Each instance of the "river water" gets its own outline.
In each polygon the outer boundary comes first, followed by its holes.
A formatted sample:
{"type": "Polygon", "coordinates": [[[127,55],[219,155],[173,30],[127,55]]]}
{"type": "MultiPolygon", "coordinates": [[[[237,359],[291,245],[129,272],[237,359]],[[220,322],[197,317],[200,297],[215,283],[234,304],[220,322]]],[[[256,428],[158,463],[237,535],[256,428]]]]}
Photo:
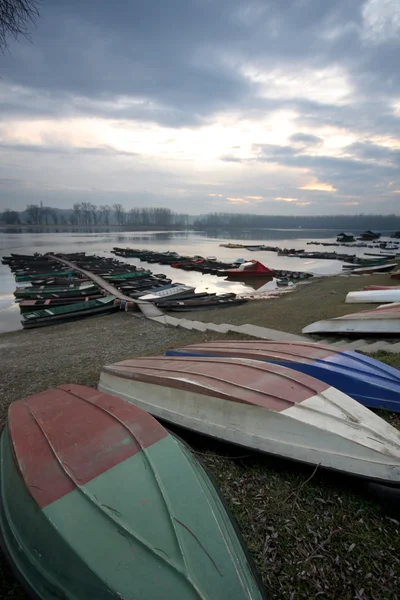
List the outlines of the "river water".
{"type": "MultiPolygon", "coordinates": [[[[240,238],[230,237],[227,232],[222,232],[217,236],[194,231],[146,232],[109,232],[87,233],[78,232],[42,233],[0,233],[0,256],[8,255],[12,252],[23,254],[53,252],[84,252],[101,256],[112,256],[111,251],[114,246],[138,248],[147,248],[160,251],[175,251],[183,255],[215,256],[220,260],[233,262],[236,258],[255,259],[272,268],[290,270],[307,271],[319,276],[336,274],[342,272],[342,263],[334,260],[314,260],[284,257],[279,256],[274,252],[251,252],[244,249],[227,249],[219,245],[228,241],[234,243],[261,244],[312,251],[323,249],[317,246],[307,246],[307,241],[314,240],[321,242],[335,241],[337,232],[326,230],[264,230],[243,234],[240,238]]],[[[276,290],[275,281],[257,281],[252,288],[249,283],[232,282],[216,276],[174,269],[166,265],[149,264],[149,269],[156,273],[164,273],[174,281],[196,286],[196,290],[220,293],[233,292],[237,293],[266,292],[276,290]]],[[[0,333],[21,328],[18,305],[14,303],[15,280],[7,265],[0,265],[0,333]]],[[[326,251],[363,254],[363,249],[339,247],[335,248],[327,247],[326,251]]],[[[146,267],[147,263],[134,258],[124,260],[129,263],[146,267]]]]}

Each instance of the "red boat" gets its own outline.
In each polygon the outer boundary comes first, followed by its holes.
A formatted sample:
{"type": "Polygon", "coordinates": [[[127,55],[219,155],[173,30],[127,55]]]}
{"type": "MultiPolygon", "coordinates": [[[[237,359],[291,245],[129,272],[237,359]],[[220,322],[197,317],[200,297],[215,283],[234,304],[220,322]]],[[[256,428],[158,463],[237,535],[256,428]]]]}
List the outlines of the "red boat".
{"type": "Polygon", "coordinates": [[[400,279],[400,270],[398,271],[396,271],[390,275],[390,277],[396,279],[400,279]]]}
{"type": "Polygon", "coordinates": [[[264,276],[266,275],[272,277],[274,274],[274,270],[267,267],[258,261],[253,260],[248,262],[242,263],[239,267],[227,269],[220,272],[221,274],[240,279],[244,277],[264,276]]]}

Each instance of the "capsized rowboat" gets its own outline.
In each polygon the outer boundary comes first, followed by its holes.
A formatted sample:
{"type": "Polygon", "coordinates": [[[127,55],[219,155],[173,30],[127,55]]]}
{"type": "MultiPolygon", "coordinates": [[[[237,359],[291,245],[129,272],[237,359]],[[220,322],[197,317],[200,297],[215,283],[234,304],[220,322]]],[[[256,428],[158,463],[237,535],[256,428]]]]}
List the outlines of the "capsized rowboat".
{"type": "Polygon", "coordinates": [[[253,360],[232,358],[170,357],[162,356],[129,360],[103,367],[99,383],[100,390],[117,395],[148,411],[156,417],[216,438],[275,455],[387,483],[400,485],[400,432],[352,398],[323,382],[303,373],[278,365],[253,360]]]}
{"type": "Polygon", "coordinates": [[[389,289],[385,290],[357,291],[347,293],[345,303],[392,303],[400,301],[400,289],[389,289]]]}
{"type": "Polygon", "coordinates": [[[329,346],[304,342],[272,342],[260,340],[244,341],[228,341],[206,342],[166,351],[166,356],[194,356],[211,357],[215,356],[254,359],[285,366],[310,375],[334,387],[353,398],[365,406],[400,412],[400,371],[375,359],[352,351],[329,346]]]}
{"type": "Polygon", "coordinates": [[[306,334],[321,333],[370,334],[384,334],[389,335],[396,334],[400,334],[400,306],[397,304],[390,304],[370,310],[362,311],[330,319],[323,320],[315,322],[303,328],[302,333],[306,334]]]}
{"type": "Polygon", "coordinates": [[[261,600],[265,594],[217,489],[186,444],[167,432],[153,417],[124,400],[79,385],[65,385],[11,404],[9,409],[8,424],[1,437],[0,490],[0,530],[6,555],[30,592],[42,600],[61,598],[68,600],[111,600],[126,598],[149,600],[261,600]]]}

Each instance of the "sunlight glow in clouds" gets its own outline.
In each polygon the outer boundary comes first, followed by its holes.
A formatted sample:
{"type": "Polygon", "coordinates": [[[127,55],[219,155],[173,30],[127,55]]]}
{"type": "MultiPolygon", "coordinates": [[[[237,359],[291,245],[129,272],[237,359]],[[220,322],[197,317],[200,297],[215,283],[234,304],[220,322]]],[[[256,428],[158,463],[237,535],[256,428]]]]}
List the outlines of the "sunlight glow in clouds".
{"type": "Polygon", "coordinates": [[[271,71],[263,71],[260,67],[248,65],[243,70],[245,76],[254,83],[262,84],[262,97],[277,99],[285,98],[290,99],[302,97],[312,101],[329,104],[334,103],[342,106],[350,101],[352,89],[347,72],[337,66],[317,71],[309,69],[297,70],[286,70],[275,69],[271,71]]]}
{"type": "Polygon", "coordinates": [[[316,181],[314,181],[300,187],[299,189],[311,191],[333,192],[337,192],[337,189],[330,184],[320,182],[316,181]]]}
{"type": "Polygon", "coordinates": [[[291,202],[297,202],[298,200],[297,198],[283,197],[276,197],[275,199],[276,201],[291,202]]]}

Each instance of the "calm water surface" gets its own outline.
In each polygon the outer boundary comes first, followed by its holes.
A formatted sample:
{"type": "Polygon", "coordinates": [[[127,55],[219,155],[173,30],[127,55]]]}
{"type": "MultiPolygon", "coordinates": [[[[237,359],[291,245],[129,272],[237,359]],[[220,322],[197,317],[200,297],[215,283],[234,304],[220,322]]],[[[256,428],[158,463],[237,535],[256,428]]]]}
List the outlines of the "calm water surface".
{"type": "MultiPolygon", "coordinates": [[[[255,259],[272,268],[291,270],[308,271],[318,275],[325,275],[341,273],[342,263],[338,261],[314,260],[280,257],[274,252],[252,252],[242,249],[228,249],[219,246],[228,241],[235,243],[261,244],[298,249],[303,248],[309,251],[323,249],[317,246],[306,246],[308,240],[334,241],[337,232],[315,230],[264,230],[263,232],[244,234],[241,238],[227,237],[226,231],[215,237],[197,232],[161,232],[59,233],[0,233],[0,257],[12,253],[76,252],[80,251],[105,257],[113,256],[110,252],[114,246],[141,248],[163,251],[175,251],[181,254],[208,256],[214,256],[224,261],[232,261],[238,258],[255,259]]],[[[267,292],[277,288],[273,280],[265,283],[259,281],[253,287],[241,282],[230,282],[215,276],[175,269],[164,265],[150,264],[149,268],[155,273],[164,273],[174,281],[196,286],[196,290],[220,293],[232,292],[239,293],[254,292],[255,286],[258,292],[267,292]]],[[[14,302],[15,280],[8,266],[0,264],[0,333],[21,328],[19,308],[14,302]]],[[[362,254],[364,249],[326,248],[326,250],[362,254]]],[[[128,263],[147,266],[145,262],[133,258],[124,260],[128,263]]]]}

